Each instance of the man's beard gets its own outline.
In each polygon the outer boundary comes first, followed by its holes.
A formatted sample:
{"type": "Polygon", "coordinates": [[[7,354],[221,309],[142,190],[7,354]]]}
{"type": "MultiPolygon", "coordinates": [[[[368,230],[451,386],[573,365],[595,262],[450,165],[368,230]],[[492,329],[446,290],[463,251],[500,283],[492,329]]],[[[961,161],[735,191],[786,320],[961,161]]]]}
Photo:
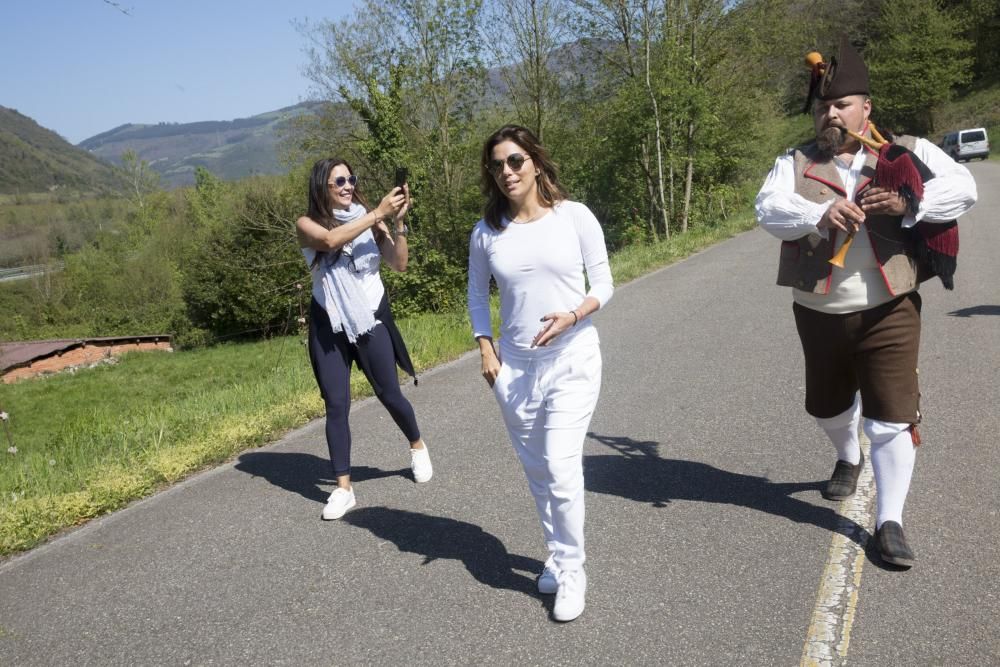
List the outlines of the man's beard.
{"type": "Polygon", "coordinates": [[[836,126],[829,126],[820,132],[817,136],[816,140],[817,148],[821,156],[827,160],[831,159],[838,154],[845,143],[846,137],[846,132],[843,128],[836,126]]]}

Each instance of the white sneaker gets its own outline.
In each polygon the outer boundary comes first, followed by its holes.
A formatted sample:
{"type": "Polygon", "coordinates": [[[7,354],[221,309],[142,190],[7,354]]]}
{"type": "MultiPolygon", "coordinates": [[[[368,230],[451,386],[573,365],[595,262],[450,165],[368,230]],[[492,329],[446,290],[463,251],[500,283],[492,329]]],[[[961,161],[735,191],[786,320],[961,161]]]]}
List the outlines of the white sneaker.
{"type": "Polygon", "coordinates": [[[558,588],[558,570],[550,558],[545,564],[544,568],[537,578],[537,588],[539,593],[544,594],[553,594],[557,592],[558,588]]]}
{"type": "Polygon", "coordinates": [[[426,443],[424,442],[424,447],[420,449],[410,448],[411,458],[411,467],[415,481],[418,483],[423,483],[427,482],[432,478],[433,470],[426,443]]]}
{"type": "Polygon", "coordinates": [[[555,620],[562,622],[572,621],[581,615],[585,608],[586,578],[585,572],[581,569],[574,571],[565,571],[560,573],[558,590],[553,611],[553,616],[555,620]]]}
{"type": "Polygon", "coordinates": [[[353,488],[349,490],[338,487],[330,496],[322,512],[322,519],[327,520],[333,520],[341,518],[347,511],[356,505],[356,499],[353,488]]]}

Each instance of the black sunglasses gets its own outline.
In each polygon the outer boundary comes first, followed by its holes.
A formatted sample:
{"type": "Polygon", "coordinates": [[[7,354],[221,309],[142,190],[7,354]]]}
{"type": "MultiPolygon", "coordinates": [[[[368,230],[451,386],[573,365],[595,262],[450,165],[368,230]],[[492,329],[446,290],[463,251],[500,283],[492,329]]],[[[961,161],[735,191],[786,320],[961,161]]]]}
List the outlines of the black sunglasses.
{"type": "Polygon", "coordinates": [[[513,153],[508,155],[505,161],[496,159],[490,160],[487,164],[487,168],[495,177],[503,171],[504,162],[510,167],[512,171],[516,172],[520,170],[526,161],[531,159],[531,157],[518,153],[513,153]]]}
{"type": "Polygon", "coordinates": [[[358,181],[358,177],[353,174],[347,177],[341,176],[335,178],[332,183],[328,183],[328,185],[333,185],[338,188],[342,187],[348,183],[352,186],[356,185],[358,181]]]}

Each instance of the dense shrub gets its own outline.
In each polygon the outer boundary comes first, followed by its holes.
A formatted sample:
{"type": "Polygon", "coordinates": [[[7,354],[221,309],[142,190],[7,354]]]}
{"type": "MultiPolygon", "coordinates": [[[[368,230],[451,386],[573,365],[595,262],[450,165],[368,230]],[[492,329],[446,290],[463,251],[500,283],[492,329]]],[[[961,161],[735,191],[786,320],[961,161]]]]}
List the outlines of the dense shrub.
{"type": "Polygon", "coordinates": [[[450,260],[441,252],[429,247],[425,240],[418,235],[412,235],[408,238],[409,246],[409,264],[406,272],[400,274],[383,267],[382,277],[392,301],[394,315],[398,317],[411,315],[423,312],[438,312],[463,308],[465,303],[466,268],[450,260]]]}
{"type": "Polygon", "coordinates": [[[268,179],[260,178],[218,188],[218,182],[206,181],[200,196],[211,190],[214,201],[200,201],[206,206],[191,208],[206,215],[198,241],[183,267],[183,294],[192,323],[215,339],[243,336],[258,337],[289,331],[298,315],[301,292],[295,287],[307,280],[306,269],[295,239],[294,222],[303,209],[293,179],[268,179]]]}

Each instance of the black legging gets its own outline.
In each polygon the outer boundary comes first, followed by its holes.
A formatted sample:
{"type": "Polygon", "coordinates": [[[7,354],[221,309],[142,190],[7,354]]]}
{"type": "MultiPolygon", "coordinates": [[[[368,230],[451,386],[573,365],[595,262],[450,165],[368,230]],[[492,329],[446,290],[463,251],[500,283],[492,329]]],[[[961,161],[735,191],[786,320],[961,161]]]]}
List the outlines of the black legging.
{"type": "Polygon", "coordinates": [[[360,354],[364,354],[369,361],[372,383],[379,399],[409,442],[415,442],[421,438],[412,407],[400,389],[391,339],[384,325],[378,323],[372,332],[361,336],[353,346],[343,332],[333,333],[328,314],[313,300],[310,311],[309,350],[315,376],[326,406],[326,437],[335,476],[350,474],[351,435],[349,427],[350,395],[350,371],[353,360],[360,354]]]}

